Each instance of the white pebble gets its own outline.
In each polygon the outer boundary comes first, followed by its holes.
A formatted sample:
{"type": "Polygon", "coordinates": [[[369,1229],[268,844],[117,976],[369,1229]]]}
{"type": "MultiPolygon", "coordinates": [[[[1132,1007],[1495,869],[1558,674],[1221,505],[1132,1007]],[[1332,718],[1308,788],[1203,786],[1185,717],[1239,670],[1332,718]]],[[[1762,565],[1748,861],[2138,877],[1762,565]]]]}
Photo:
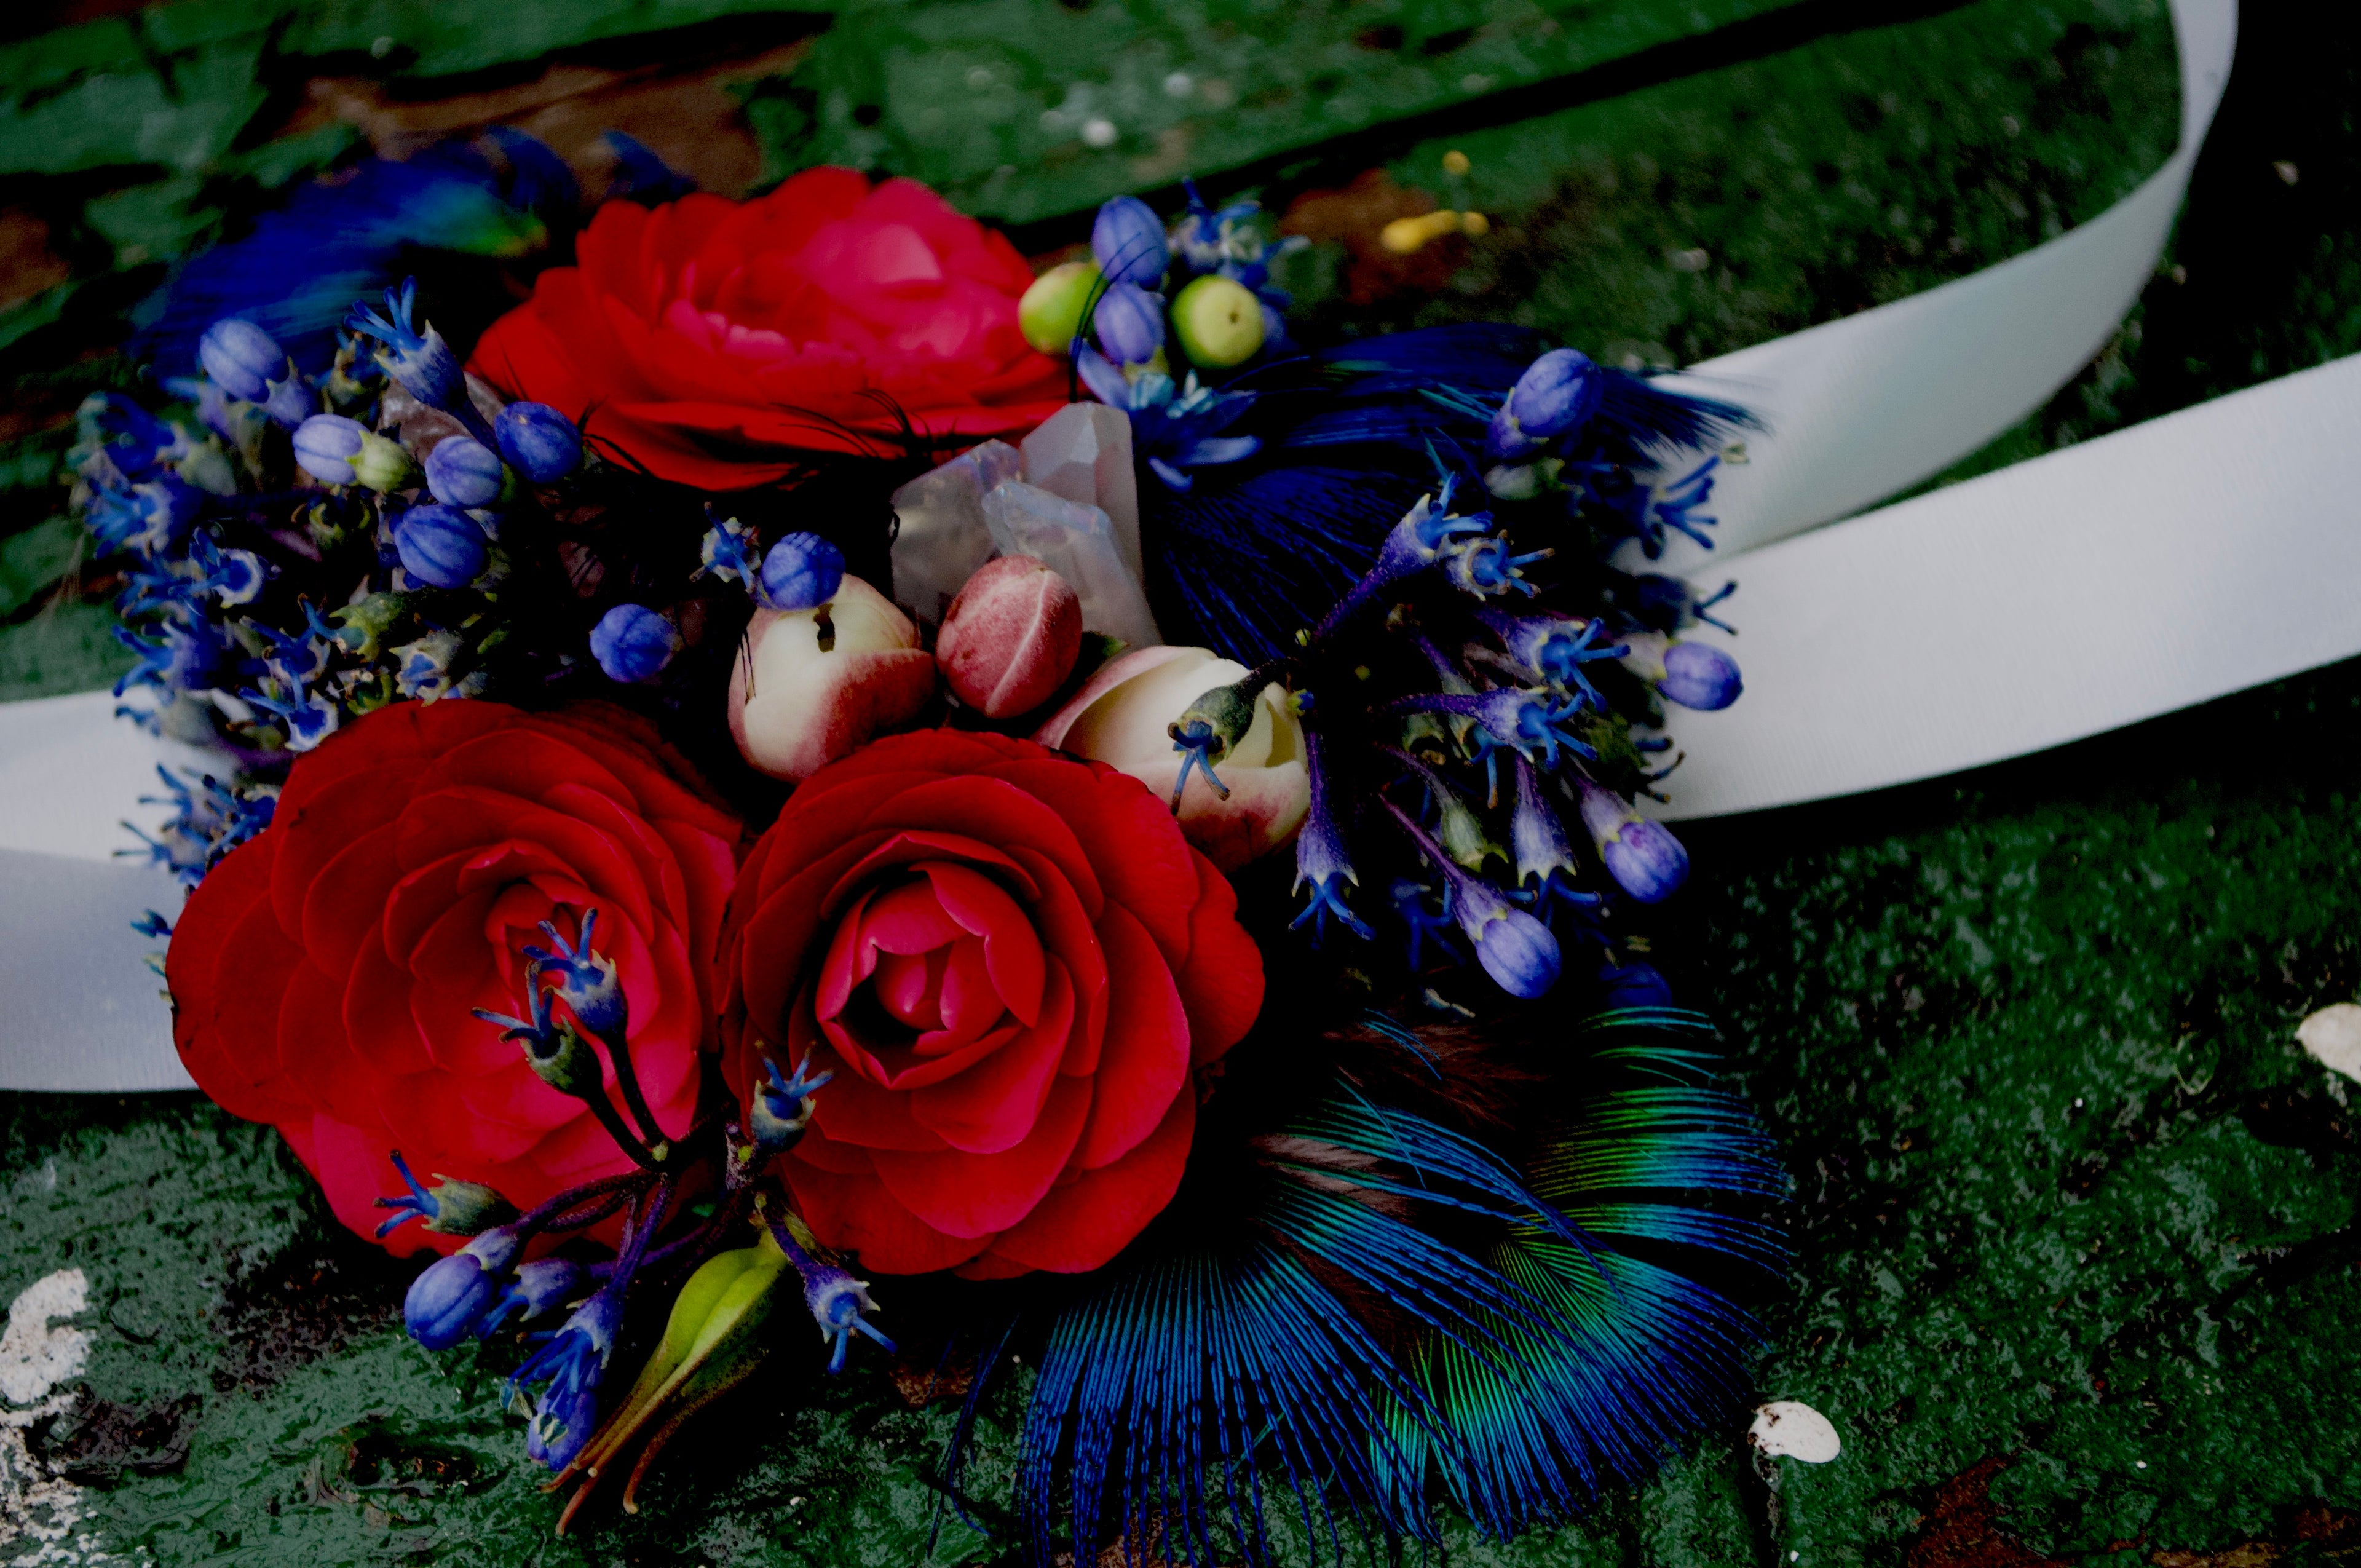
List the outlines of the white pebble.
{"type": "Polygon", "coordinates": [[[1748,1433],[1749,1440],[1770,1456],[1793,1458],[1806,1464],[1825,1464],[1838,1457],[1841,1450],[1839,1438],[1828,1419],[1809,1406],[1797,1401],[1778,1400],[1759,1407],[1748,1433]]]}
{"type": "Polygon", "coordinates": [[[1087,146],[1096,148],[1104,148],[1114,145],[1118,136],[1117,128],[1110,119],[1101,116],[1089,119],[1082,127],[1082,138],[1087,146]]]}
{"type": "Polygon", "coordinates": [[[79,1267],[55,1271],[25,1288],[10,1305],[5,1333],[0,1333],[0,1395],[12,1404],[27,1405],[42,1399],[54,1386],[80,1376],[87,1354],[90,1335],[68,1324],[52,1328],[52,1320],[70,1318],[86,1310],[86,1277],[79,1267]]]}
{"type": "Polygon", "coordinates": [[[1168,75],[1163,81],[1162,87],[1167,95],[1178,99],[1188,97],[1194,89],[1194,81],[1189,73],[1176,71],[1168,75]]]}
{"type": "Polygon", "coordinates": [[[2297,1038],[2308,1053],[2327,1068],[2349,1079],[2361,1082],[2361,1004],[2341,1002],[2310,1014],[2297,1028],[2297,1038]]]}

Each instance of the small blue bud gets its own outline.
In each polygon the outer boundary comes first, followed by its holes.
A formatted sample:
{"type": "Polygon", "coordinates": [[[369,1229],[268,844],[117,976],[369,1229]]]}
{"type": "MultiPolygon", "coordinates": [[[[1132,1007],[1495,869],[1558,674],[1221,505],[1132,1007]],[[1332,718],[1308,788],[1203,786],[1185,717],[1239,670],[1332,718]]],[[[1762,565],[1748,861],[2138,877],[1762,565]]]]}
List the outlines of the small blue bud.
{"type": "Polygon", "coordinates": [[[286,378],[269,381],[261,406],[273,422],[291,430],[297,428],[307,419],[318,411],[319,399],[313,384],[300,373],[291,372],[286,378]]]}
{"type": "Polygon", "coordinates": [[[428,453],[424,466],[428,488],[437,500],[460,509],[489,507],[500,498],[506,477],[500,456],[470,436],[453,434],[437,443],[428,453]]]}
{"type": "Polygon", "coordinates": [[[680,636],[670,620],[653,609],[635,604],[620,604],[608,611],[590,633],[589,647],[601,670],[611,679],[625,685],[651,681],[665,668],[681,645],[680,636]]]}
{"type": "Polygon", "coordinates": [[[1445,868],[1453,885],[1453,912],[1475,948],[1479,963],[1497,984],[1510,994],[1529,1001],[1545,994],[1557,981],[1563,959],[1555,937],[1541,920],[1513,905],[1489,885],[1445,868]]]}
{"type": "Polygon", "coordinates": [[[1671,896],[1685,883],[1689,867],[1686,849],[1662,824],[1641,818],[1625,799],[1585,779],[1581,784],[1581,817],[1610,876],[1636,901],[1654,905],[1671,896]]]}
{"type": "Polygon", "coordinates": [[[1491,423],[1487,451],[1495,459],[1519,461],[1535,455],[1551,441],[1578,430],[1597,412],[1604,398],[1604,375],[1587,356],[1573,349],[1556,349],[1543,355],[1524,371],[1491,423]]]}
{"type": "Polygon", "coordinates": [[[590,1272],[578,1263],[561,1258],[544,1258],[520,1265],[484,1313],[477,1332],[486,1338],[513,1316],[520,1321],[532,1321],[581,1293],[591,1280],[590,1272]]]}
{"type": "Polygon", "coordinates": [[[1133,284],[1119,283],[1110,286],[1098,303],[1093,318],[1100,345],[1110,358],[1119,365],[1136,365],[1148,363],[1164,345],[1165,326],[1161,300],[1133,284]]]}
{"type": "Polygon", "coordinates": [[[575,423],[550,405],[530,401],[510,403],[494,421],[500,455],[529,481],[537,484],[548,484],[572,472],[582,460],[582,440],[575,423]]]}
{"type": "Polygon", "coordinates": [[[1657,688],[1668,701],[1697,710],[1712,711],[1729,707],[1741,694],[1742,686],[1740,671],[1734,661],[1718,648],[1693,642],[1676,642],[1664,653],[1664,674],[1657,688]]]}
{"type": "Polygon", "coordinates": [[[394,543],[403,567],[411,576],[432,587],[449,589],[465,587],[483,573],[489,562],[488,545],[480,526],[465,512],[448,505],[431,504],[414,507],[401,515],[393,526],[394,543]]]}
{"type": "Polygon", "coordinates": [[[340,486],[354,484],[356,477],[352,461],[361,454],[367,429],[355,420],[335,414],[314,414],[303,420],[294,432],[292,444],[295,459],[307,474],[325,484],[340,486]]]}
{"type": "Polygon", "coordinates": [[[831,600],[839,591],[845,573],[845,559],[840,548],[812,532],[797,532],[785,535],[769,547],[753,587],[754,597],[765,609],[796,612],[814,609],[831,600]]]}
{"type": "Polygon", "coordinates": [[[271,334],[254,323],[237,317],[224,317],[208,327],[199,341],[198,357],[207,376],[234,399],[260,403],[268,395],[269,379],[286,370],[287,358],[271,334]]]}
{"type": "Polygon", "coordinates": [[[1605,987],[1604,1003],[1610,1009],[1654,1008],[1668,1007],[1673,1004],[1672,992],[1664,976],[1653,967],[1642,962],[1620,967],[1609,966],[1600,970],[1599,978],[1605,987]]]}
{"type": "Polygon", "coordinates": [[[1124,194],[1104,203],[1095,218],[1092,234],[1092,249],[1108,282],[1151,286],[1161,280],[1170,260],[1165,227],[1148,204],[1137,197],[1124,194]]]}
{"type": "Polygon", "coordinates": [[[405,1323],[412,1337],[428,1351],[445,1350],[473,1331],[517,1254],[522,1241],[513,1227],[505,1226],[479,1234],[457,1252],[434,1261],[413,1280],[403,1300],[405,1323]]]}

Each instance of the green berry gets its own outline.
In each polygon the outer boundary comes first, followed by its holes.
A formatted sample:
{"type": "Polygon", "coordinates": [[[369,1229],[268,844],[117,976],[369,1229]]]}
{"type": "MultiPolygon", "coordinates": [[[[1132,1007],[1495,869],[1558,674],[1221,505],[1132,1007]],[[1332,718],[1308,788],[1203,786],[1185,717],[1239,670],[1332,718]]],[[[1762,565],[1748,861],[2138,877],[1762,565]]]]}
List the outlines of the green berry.
{"type": "Polygon", "coordinates": [[[1242,364],[1259,351],[1265,335],[1260,303],[1254,294],[1237,282],[1216,275],[1207,275],[1190,283],[1178,294],[1171,310],[1173,329],[1191,363],[1218,369],[1242,364]]]}
{"type": "Polygon", "coordinates": [[[1021,298],[1019,305],[1019,330],[1028,344],[1043,354],[1065,356],[1081,327],[1085,309],[1101,280],[1101,270],[1094,259],[1062,263],[1038,277],[1021,298]]]}

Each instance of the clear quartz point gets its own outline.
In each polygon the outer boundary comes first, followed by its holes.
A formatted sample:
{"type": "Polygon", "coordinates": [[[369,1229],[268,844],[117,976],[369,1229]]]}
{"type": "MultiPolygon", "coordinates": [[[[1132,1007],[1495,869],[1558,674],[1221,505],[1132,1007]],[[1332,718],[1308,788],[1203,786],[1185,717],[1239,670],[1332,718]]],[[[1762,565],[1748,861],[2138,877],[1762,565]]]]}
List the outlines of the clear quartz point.
{"type": "Polygon", "coordinates": [[[1145,583],[1139,532],[1137,491],[1129,419],[1124,412],[1098,402],[1070,403],[1023,439],[1024,481],[1075,503],[1096,506],[1108,515],[1118,549],[1135,581],[1145,583]]]}
{"type": "Polygon", "coordinates": [[[891,549],[894,597],[928,624],[939,624],[945,609],[974,571],[997,554],[983,507],[984,497],[1002,483],[1020,477],[1025,462],[1016,449],[1001,441],[989,441],[906,483],[891,497],[899,525],[891,549]]]}
{"type": "Polygon", "coordinates": [[[1013,479],[1000,484],[983,499],[983,510],[994,543],[1001,554],[1036,556],[1066,580],[1079,597],[1084,629],[1120,639],[1134,649],[1162,644],[1138,578],[1123,558],[1109,513],[1100,506],[1077,503],[1031,484],[1013,479]]]}

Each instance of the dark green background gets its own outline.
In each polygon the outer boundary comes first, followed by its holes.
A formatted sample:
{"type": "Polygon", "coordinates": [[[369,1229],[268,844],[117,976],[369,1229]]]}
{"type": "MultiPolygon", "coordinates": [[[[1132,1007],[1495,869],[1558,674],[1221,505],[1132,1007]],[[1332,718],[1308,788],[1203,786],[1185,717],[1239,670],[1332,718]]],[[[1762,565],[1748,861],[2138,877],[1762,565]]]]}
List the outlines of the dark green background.
{"type": "MultiPolygon", "coordinates": [[[[1968,778],[1687,829],[1698,876],[1654,936],[1660,961],[1724,1025],[1733,1065],[1787,1150],[1799,1249],[1761,1382],[1829,1414],[1847,1446],[1831,1465],[1760,1464],[1725,1431],[1576,1528],[1505,1547],[1453,1537],[1463,1563],[2291,1563],[2361,1554],[2361,1248],[2349,1091],[2294,1047],[2294,1023],[2361,985],[2361,823],[2355,817],[2361,671],[2347,666],[1968,778]]],[[[1112,189],[1159,189],[1187,169],[1285,202],[1373,168],[1496,220],[1449,278],[1359,308],[1333,292],[1344,253],[1315,251],[1295,279],[1326,330],[1506,314],[1609,355],[1684,361],[1811,323],[1996,261],[2106,206],[2161,161],[2176,120],[2170,28],[2147,0],[1999,1],[1896,12],[1836,5],[1526,5],[1464,0],[1314,5],[947,0],[759,23],[818,32],[794,72],[742,90],[772,172],[823,157],[920,175],[1048,249],[1112,189]],[[1081,82],[1123,134],[1104,154],[1042,126],[1081,82]],[[1229,108],[1163,93],[1171,71],[1232,82],[1229,108]],[[1474,160],[1462,183],[1441,171],[1446,147],[1474,160]]],[[[0,1292],[71,1263],[91,1276],[93,1347],[83,1409],[32,1440],[79,1479],[105,1549],[169,1563],[905,1563],[920,1559],[939,1510],[926,1475],[949,1408],[912,1409],[873,1359],[834,1384],[795,1357],[675,1447],[640,1515],[559,1542],[489,1372],[411,1347],[390,1316],[405,1272],[335,1230],[275,1138],[188,1101],[9,1097],[0,1292]]],[[[413,96],[482,89],[519,60],[668,27],[631,48],[707,47],[741,5],[229,6],[199,1],[0,49],[0,201],[40,214],[71,277],[0,316],[14,441],[0,456],[0,686],[18,696],[90,683],[77,650],[104,619],[59,588],[55,421],[111,361],[120,312],[174,255],[353,140],[336,126],[272,141],[285,95],[313,71],[372,70],[413,96]]],[[[2048,407],[1959,471],[1994,466],[2360,348],[2361,37],[2350,16],[2256,6],[2173,252],[2113,345],[2048,407]]],[[[1006,1396],[991,1409],[980,1475],[988,1498],[1008,1469],[1006,1396]]],[[[990,1561],[1011,1547],[946,1521],[936,1560],[990,1561]]]]}

